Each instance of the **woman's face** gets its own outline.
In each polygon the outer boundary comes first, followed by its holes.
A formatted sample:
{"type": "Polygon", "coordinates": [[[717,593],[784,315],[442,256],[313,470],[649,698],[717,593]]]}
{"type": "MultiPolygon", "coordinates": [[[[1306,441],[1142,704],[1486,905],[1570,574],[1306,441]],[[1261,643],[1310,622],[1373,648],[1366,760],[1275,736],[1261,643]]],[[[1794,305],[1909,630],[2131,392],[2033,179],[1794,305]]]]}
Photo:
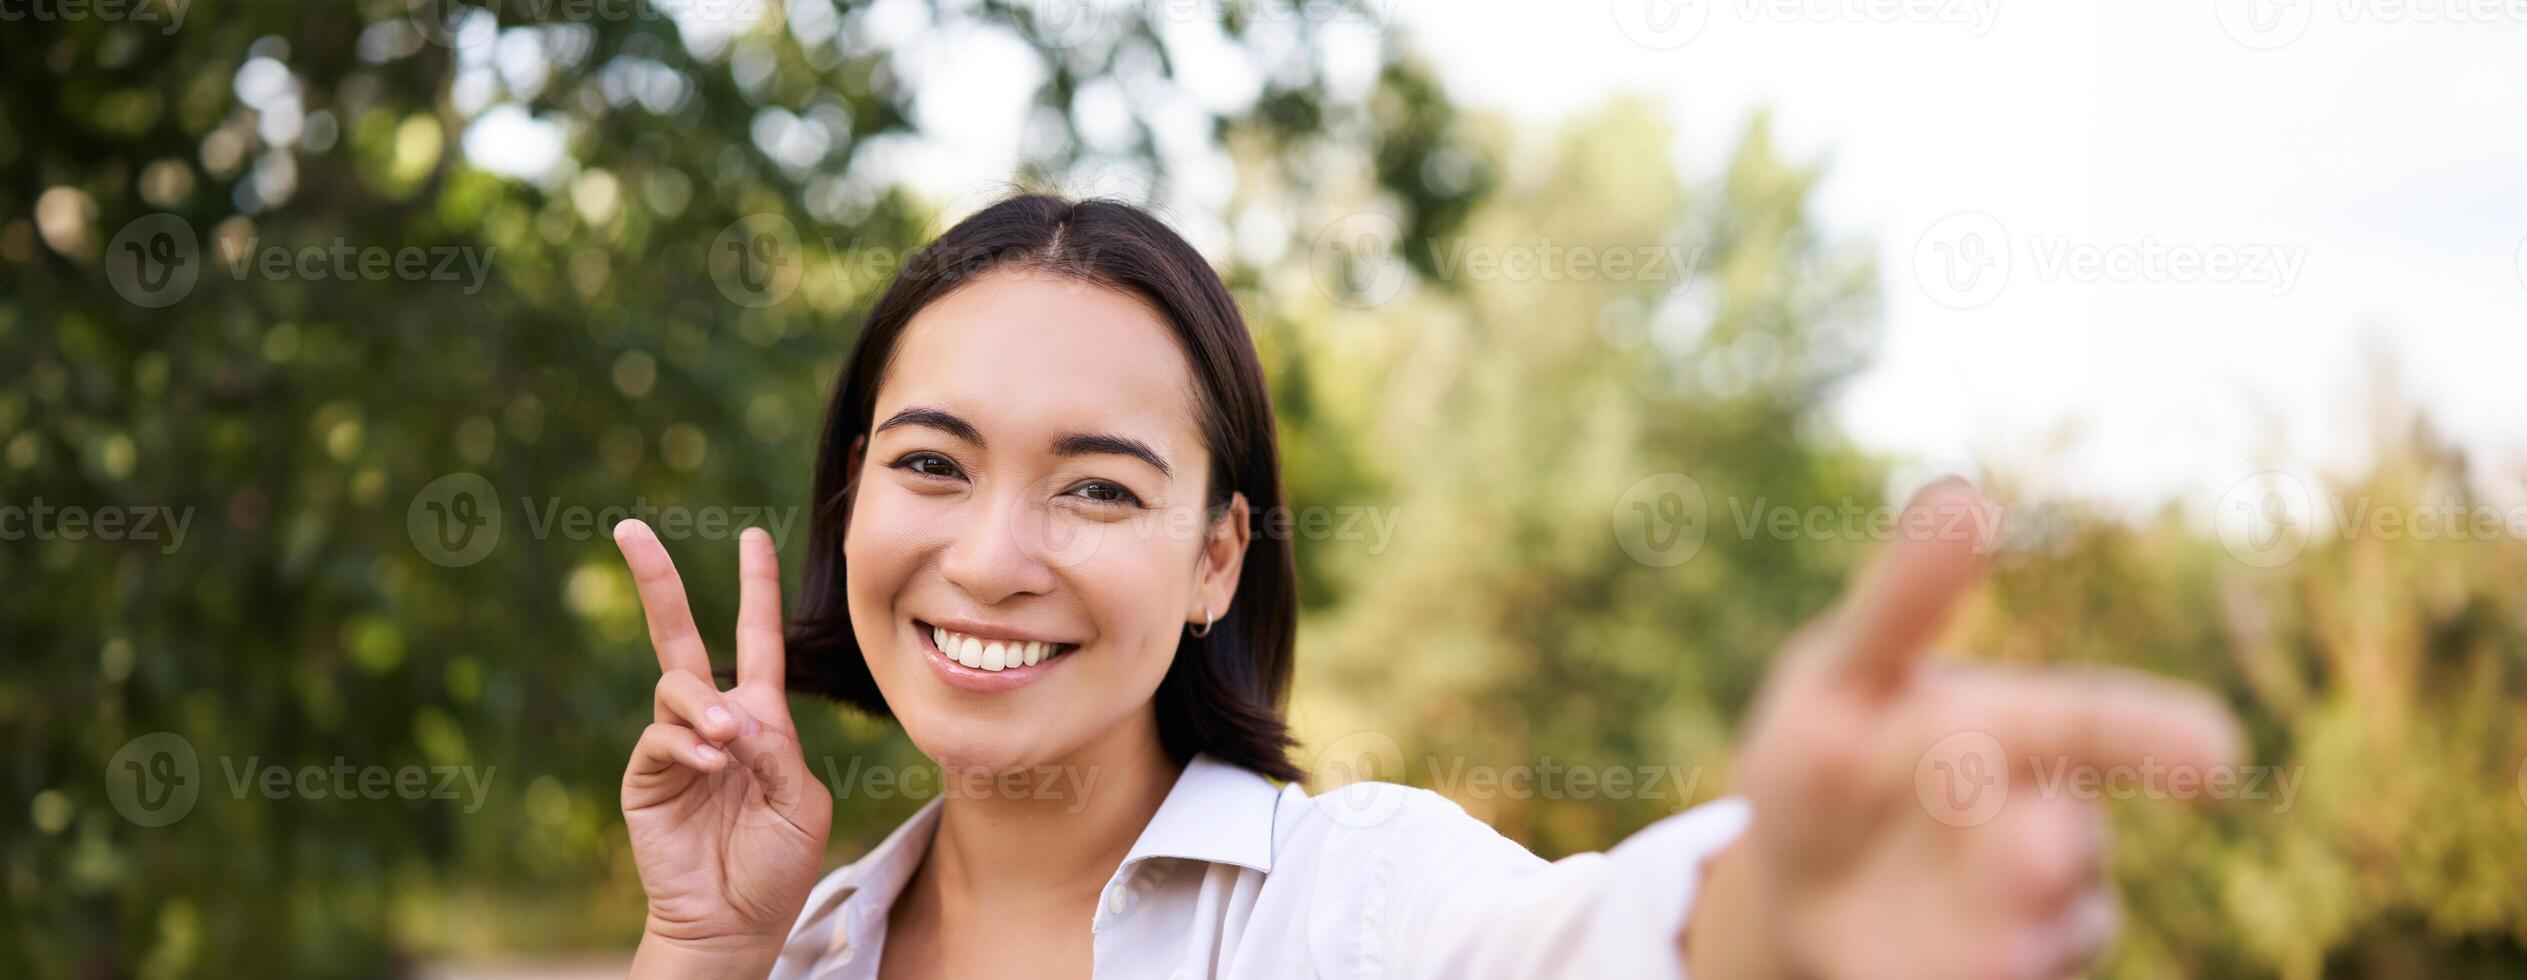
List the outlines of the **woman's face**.
{"type": "Polygon", "coordinates": [[[944,766],[997,772],[1071,759],[1103,738],[1147,739],[1155,729],[1151,701],[1188,623],[1225,612],[1245,546],[1242,498],[1219,523],[1202,519],[1209,460],[1197,423],[1195,382],[1182,348],[1158,313],[1133,296],[1031,270],[997,270],[921,310],[900,337],[877,393],[871,433],[861,454],[845,543],[848,599],[855,635],[886,702],[921,751],[944,766]]]}

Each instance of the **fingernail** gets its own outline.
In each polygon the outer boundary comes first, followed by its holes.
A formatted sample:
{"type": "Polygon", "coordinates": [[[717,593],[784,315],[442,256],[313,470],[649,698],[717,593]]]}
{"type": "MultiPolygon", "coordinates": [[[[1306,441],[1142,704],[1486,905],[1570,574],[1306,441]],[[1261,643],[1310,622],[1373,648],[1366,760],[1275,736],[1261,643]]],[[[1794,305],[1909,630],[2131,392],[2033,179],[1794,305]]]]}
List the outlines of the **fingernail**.
{"type": "Polygon", "coordinates": [[[704,764],[716,764],[722,757],[722,753],[717,749],[708,745],[699,745],[694,750],[695,757],[704,764]]]}
{"type": "Polygon", "coordinates": [[[706,710],[706,721],[712,728],[725,728],[735,724],[735,719],[726,708],[714,706],[706,710]]]}

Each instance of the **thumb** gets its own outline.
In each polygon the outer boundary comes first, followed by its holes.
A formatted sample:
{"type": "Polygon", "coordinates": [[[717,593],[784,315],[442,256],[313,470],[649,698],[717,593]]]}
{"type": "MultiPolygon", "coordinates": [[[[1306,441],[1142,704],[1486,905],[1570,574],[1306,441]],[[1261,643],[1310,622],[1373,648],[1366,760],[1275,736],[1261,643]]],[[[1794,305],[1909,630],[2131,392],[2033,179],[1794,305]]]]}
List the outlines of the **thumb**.
{"type": "MultiPolygon", "coordinates": [[[[787,733],[776,728],[757,725],[755,730],[729,742],[727,746],[731,755],[753,777],[755,793],[769,809],[791,823],[797,823],[804,803],[823,791],[808,769],[797,741],[787,733]]],[[[754,724],[750,719],[743,724],[754,724]]]]}

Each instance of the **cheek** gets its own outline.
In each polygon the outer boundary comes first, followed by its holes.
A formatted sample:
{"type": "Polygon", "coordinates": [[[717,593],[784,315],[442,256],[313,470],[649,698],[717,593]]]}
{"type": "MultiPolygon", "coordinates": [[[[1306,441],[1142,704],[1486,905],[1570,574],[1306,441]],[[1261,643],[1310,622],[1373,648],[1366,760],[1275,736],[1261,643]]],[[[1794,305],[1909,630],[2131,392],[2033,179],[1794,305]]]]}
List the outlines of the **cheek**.
{"type": "Polygon", "coordinates": [[[1100,634],[1126,653],[1124,668],[1136,672],[1152,668],[1162,673],[1184,625],[1182,610],[1191,593],[1197,544],[1163,529],[1147,530],[1128,520],[1102,526],[1102,538],[1062,571],[1063,581],[1096,618],[1100,634]]]}
{"type": "Polygon", "coordinates": [[[898,495],[879,490],[855,496],[843,546],[846,575],[846,590],[855,620],[865,629],[884,631],[894,597],[898,596],[923,558],[926,521],[898,495]]]}

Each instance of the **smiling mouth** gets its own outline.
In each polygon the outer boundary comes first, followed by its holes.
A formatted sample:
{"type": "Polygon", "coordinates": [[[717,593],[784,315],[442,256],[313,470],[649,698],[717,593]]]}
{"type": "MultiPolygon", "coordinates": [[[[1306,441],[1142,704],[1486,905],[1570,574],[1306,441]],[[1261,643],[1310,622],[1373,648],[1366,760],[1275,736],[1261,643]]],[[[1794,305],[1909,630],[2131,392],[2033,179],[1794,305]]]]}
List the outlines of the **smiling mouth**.
{"type": "Polygon", "coordinates": [[[916,620],[915,625],[942,656],[967,668],[994,672],[1031,667],[1064,655],[1078,647],[1074,644],[995,638],[962,633],[916,620]]]}

